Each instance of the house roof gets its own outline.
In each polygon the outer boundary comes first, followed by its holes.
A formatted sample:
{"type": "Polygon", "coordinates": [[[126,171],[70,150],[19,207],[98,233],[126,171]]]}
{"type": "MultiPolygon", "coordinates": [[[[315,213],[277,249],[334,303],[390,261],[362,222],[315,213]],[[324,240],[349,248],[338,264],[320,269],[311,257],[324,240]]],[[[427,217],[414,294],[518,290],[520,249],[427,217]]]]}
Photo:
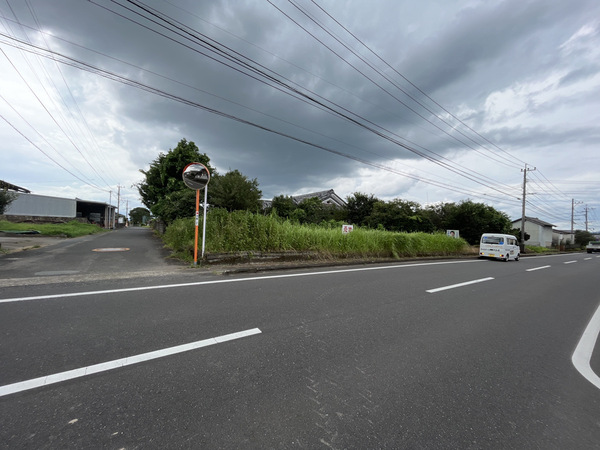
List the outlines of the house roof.
{"type": "MultiPolygon", "coordinates": [[[[304,200],[315,197],[319,199],[323,204],[330,205],[340,207],[344,207],[348,204],[343,199],[336,194],[333,189],[298,195],[290,197],[296,205],[300,204],[304,200]]],[[[266,200],[262,199],[263,208],[268,208],[272,206],[272,200],[266,200]]]]}
{"type": "MultiPolygon", "coordinates": [[[[542,226],[553,227],[556,225],[541,220],[538,218],[531,217],[525,216],[525,221],[528,222],[537,224],[542,226]]],[[[519,222],[521,222],[521,218],[512,221],[513,224],[519,222]]]]}
{"type": "Polygon", "coordinates": [[[27,189],[23,188],[7,182],[0,180],[0,189],[4,189],[25,193],[30,193],[31,191],[27,189]]]}
{"type": "Polygon", "coordinates": [[[564,230],[554,229],[553,232],[559,234],[569,235],[574,234],[570,231],[572,230],[564,230]]]}
{"type": "Polygon", "coordinates": [[[333,189],[304,194],[291,197],[296,204],[300,204],[304,200],[315,197],[322,201],[324,203],[328,203],[335,204],[339,206],[345,206],[346,202],[336,194],[333,189]]]}

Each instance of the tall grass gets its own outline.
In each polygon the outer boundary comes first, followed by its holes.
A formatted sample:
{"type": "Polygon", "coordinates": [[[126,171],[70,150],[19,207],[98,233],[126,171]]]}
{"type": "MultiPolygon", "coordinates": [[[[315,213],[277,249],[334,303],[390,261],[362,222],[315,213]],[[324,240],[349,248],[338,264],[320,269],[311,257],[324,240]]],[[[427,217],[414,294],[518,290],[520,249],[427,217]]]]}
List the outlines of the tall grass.
{"type": "Polygon", "coordinates": [[[20,223],[15,223],[7,221],[0,221],[0,231],[38,231],[40,234],[50,236],[64,236],[72,238],[101,232],[106,230],[96,225],[83,223],[74,220],[67,223],[57,224],[52,224],[48,223],[44,224],[20,223]]]}
{"type": "MultiPolygon", "coordinates": [[[[209,212],[207,219],[206,236],[206,253],[239,252],[284,252],[288,251],[305,252],[309,251],[336,258],[373,257],[389,257],[393,258],[441,255],[455,255],[464,252],[468,246],[464,240],[451,238],[444,234],[410,233],[401,233],[357,228],[349,234],[341,234],[341,224],[334,226],[299,225],[273,215],[267,216],[240,211],[229,213],[224,210],[215,209],[209,212]]],[[[164,236],[164,242],[174,251],[175,255],[188,260],[193,255],[194,239],[194,218],[176,220],[168,227],[164,236]]]]}

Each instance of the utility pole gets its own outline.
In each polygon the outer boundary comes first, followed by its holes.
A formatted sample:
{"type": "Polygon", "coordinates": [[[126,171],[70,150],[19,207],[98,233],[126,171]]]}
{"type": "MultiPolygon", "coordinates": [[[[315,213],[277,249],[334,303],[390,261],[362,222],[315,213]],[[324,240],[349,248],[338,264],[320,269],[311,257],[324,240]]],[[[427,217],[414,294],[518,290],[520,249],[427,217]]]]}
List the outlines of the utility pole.
{"type": "Polygon", "coordinates": [[[117,221],[119,216],[120,212],[120,190],[121,186],[119,184],[118,186],[117,185],[118,189],[117,212],[117,221]]]}
{"type": "Polygon", "coordinates": [[[526,163],[525,168],[521,170],[524,175],[523,181],[522,204],[521,232],[520,238],[521,244],[521,252],[524,252],[525,240],[525,226],[526,218],[525,220],[526,214],[525,215],[526,207],[526,195],[527,173],[529,171],[535,171],[536,167],[532,168],[528,168],[526,163]]]}
{"type": "MultiPolygon", "coordinates": [[[[574,231],[575,233],[574,227],[575,223],[574,218],[574,211],[575,205],[584,203],[580,201],[578,202],[576,202],[573,198],[572,201],[571,220],[571,233],[572,243],[574,243],[574,231]]],[[[587,220],[586,222],[586,229],[587,227],[587,220]]]]}
{"type": "Polygon", "coordinates": [[[571,220],[571,236],[573,236],[574,232],[574,211],[575,201],[576,200],[572,199],[571,220]]]}
{"type": "Polygon", "coordinates": [[[113,228],[112,209],[112,191],[109,191],[109,203],[108,214],[109,214],[107,226],[111,229],[113,228]]]}
{"type": "Polygon", "coordinates": [[[586,205],[585,209],[584,207],[585,213],[585,231],[588,232],[589,232],[588,219],[588,213],[591,209],[595,209],[593,208],[591,208],[586,205]]]}

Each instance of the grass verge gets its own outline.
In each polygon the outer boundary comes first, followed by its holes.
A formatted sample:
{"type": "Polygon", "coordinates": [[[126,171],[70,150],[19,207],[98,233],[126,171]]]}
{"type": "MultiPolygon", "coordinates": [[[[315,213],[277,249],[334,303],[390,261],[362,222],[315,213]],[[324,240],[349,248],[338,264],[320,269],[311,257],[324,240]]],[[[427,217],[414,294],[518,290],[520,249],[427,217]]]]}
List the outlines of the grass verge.
{"type": "Polygon", "coordinates": [[[65,236],[70,238],[93,234],[105,231],[106,230],[96,225],[81,223],[77,221],[72,221],[62,224],[42,224],[20,223],[16,223],[5,221],[0,221],[0,231],[38,231],[40,234],[48,236],[65,236]]]}

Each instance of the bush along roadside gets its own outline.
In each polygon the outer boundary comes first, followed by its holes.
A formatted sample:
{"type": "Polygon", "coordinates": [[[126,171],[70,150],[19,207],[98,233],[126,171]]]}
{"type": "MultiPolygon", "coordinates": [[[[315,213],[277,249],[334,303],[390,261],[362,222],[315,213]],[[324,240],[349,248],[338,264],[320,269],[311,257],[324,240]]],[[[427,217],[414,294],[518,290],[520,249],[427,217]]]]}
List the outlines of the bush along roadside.
{"type": "MultiPolygon", "coordinates": [[[[406,233],[357,228],[347,234],[342,234],[342,224],[328,223],[320,225],[301,225],[280,218],[275,215],[266,216],[243,211],[228,212],[221,209],[212,209],[207,216],[205,253],[236,253],[243,252],[260,254],[290,252],[312,254],[322,259],[355,258],[393,258],[435,256],[455,256],[469,253],[470,246],[463,240],[449,237],[442,233],[431,234],[425,233],[406,233]]],[[[168,226],[163,238],[165,245],[171,249],[174,257],[190,262],[193,260],[194,244],[194,218],[177,219],[168,226]]],[[[202,221],[200,221],[200,235],[202,231],[202,221]]]]}

